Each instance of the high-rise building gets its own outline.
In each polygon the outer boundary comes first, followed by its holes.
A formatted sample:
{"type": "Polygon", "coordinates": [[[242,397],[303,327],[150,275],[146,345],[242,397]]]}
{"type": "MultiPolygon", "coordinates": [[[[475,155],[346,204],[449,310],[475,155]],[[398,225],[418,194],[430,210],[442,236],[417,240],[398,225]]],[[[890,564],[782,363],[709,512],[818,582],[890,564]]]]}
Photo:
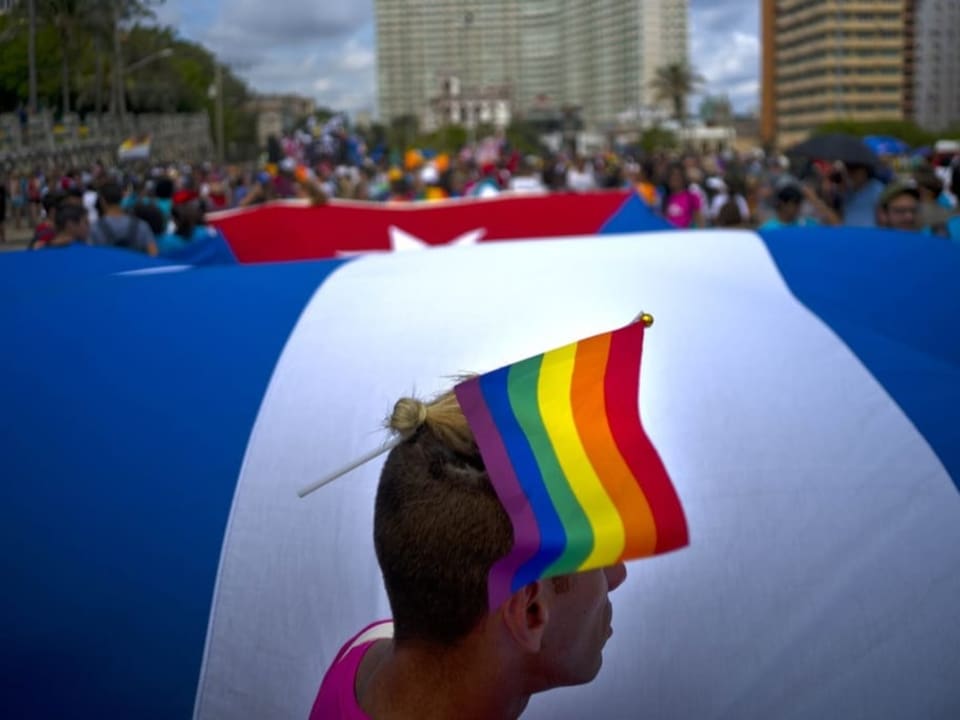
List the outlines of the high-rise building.
{"type": "Polygon", "coordinates": [[[804,137],[819,125],[837,119],[868,120],[908,118],[912,116],[910,83],[905,80],[910,52],[913,46],[913,33],[905,23],[905,0],[763,0],[763,116],[761,124],[765,141],[785,146],[804,137]]]}
{"type": "Polygon", "coordinates": [[[915,119],[920,125],[933,130],[939,130],[960,123],[960,0],[908,0],[907,13],[915,29],[912,57],[912,103],[915,119]]]}
{"type": "Polygon", "coordinates": [[[688,62],[687,16],[688,0],[597,0],[593,2],[566,2],[563,20],[563,99],[566,104],[581,107],[584,120],[594,128],[612,123],[623,112],[652,108],[657,104],[651,84],[658,68],[671,63],[688,62]]]}
{"type": "Polygon", "coordinates": [[[762,135],[765,142],[787,146],[827,121],[845,119],[862,121],[894,119],[912,120],[935,131],[960,122],[960,0],[762,0],[762,135]]]}
{"type": "MultiPolygon", "coordinates": [[[[452,94],[469,106],[505,101],[513,114],[522,114],[532,108],[578,107],[582,118],[589,127],[601,128],[625,112],[655,105],[650,83],[659,67],[669,63],[688,61],[687,18],[689,0],[376,0],[379,113],[386,121],[403,115],[416,115],[427,127],[441,121],[433,111],[439,95],[449,109],[452,94]]],[[[483,119],[484,114],[470,111],[463,120],[483,119]]]]}

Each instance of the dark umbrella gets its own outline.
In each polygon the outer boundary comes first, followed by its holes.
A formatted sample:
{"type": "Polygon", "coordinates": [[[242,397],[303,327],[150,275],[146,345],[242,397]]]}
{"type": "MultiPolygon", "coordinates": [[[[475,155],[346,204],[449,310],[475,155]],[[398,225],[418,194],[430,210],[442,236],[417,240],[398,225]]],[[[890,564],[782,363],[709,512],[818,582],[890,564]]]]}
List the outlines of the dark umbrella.
{"type": "Polygon", "coordinates": [[[877,158],[873,151],[860,139],[852,135],[837,133],[816,135],[796,145],[788,151],[788,155],[800,156],[813,160],[839,161],[849,165],[865,165],[869,167],[875,167],[877,163],[877,158]]]}

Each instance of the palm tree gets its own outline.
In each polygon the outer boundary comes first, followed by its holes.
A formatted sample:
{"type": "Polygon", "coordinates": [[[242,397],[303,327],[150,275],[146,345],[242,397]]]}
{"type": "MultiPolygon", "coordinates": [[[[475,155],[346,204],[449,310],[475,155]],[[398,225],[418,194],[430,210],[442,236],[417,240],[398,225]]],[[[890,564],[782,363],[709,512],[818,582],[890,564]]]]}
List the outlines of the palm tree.
{"type": "Polygon", "coordinates": [[[28,60],[29,68],[28,91],[28,102],[29,112],[32,114],[37,112],[37,78],[36,55],[36,0],[28,0],[27,7],[29,21],[28,38],[28,60]]]}
{"type": "Polygon", "coordinates": [[[63,115],[70,113],[70,92],[71,88],[70,59],[73,48],[77,27],[86,10],[85,3],[81,0],[41,0],[40,9],[41,16],[55,28],[59,40],[61,57],[62,111],[63,115]]]}
{"type": "Polygon", "coordinates": [[[673,109],[673,116],[681,125],[685,124],[686,114],[686,98],[693,93],[698,86],[705,82],[704,78],[685,62],[667,64],[657,69],[655,78],[651,82],[657,102],[669,102],[673,109]]]}

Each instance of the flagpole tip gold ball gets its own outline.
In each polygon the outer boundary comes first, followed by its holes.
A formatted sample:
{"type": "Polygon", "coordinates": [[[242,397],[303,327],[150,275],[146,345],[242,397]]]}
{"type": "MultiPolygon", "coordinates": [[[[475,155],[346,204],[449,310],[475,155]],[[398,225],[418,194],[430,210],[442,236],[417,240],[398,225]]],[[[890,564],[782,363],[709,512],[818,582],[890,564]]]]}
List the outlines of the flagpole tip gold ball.
{"type": "Polygon", "coordinates": [[[654,318],[651,314],[647,313],[642,313],[639,318],[640,322],[642,322],[646,328],[650,328],[654,323],[654,318]]]}

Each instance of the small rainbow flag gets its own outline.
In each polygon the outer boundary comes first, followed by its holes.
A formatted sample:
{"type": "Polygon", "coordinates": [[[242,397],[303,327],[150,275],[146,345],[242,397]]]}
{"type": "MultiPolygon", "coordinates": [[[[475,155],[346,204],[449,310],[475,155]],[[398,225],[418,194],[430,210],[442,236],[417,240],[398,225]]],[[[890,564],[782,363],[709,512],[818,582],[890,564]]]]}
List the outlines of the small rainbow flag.
{"type": "Polygon", "coordinates": [[[642,426],[639,410],[639,377],[645,325],[637,321],[621,329],[585,339],[460,383],[454,391],[474,434],[493,485],[513,524],[514,548],[490,570],[489,585],[490,608],[496,608],[514,592],[538,579],[609,566],[621,561],[672,551],[689,543],[684,511],[664,466],[642,426]]]}

